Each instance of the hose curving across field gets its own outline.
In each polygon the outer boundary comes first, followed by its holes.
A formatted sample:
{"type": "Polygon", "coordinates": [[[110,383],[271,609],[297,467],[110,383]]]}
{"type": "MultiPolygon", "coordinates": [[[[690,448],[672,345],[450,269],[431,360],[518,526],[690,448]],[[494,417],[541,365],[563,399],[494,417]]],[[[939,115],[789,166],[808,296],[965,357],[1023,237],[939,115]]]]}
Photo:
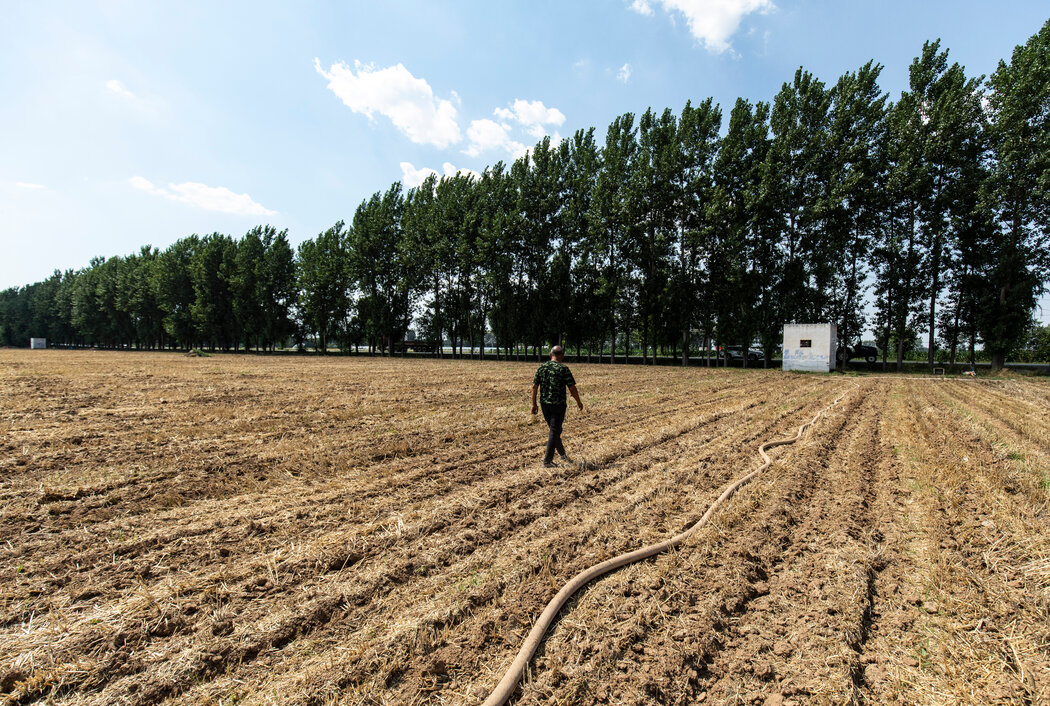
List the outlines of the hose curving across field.
{"type": "Polygon", "coordinates": [[[542,639],[557,615],[572,596],[586,584],[603,575],[624,566],[638,562],[681,545],[688,538],[707,523],[721,504],[770,465],[772,461],[766,451],[778,446],[792,444],[801,439],[806,430],[846,396],[848,389],[807,422],[801,425],[795,435],[762,443],[758,449],[763,461],[759,467],[731,483],[711,505],[700,520],[679,534],[667,540],[614,557],[582,571],[565,584],[547,605],[530,632],[512,663],[489,697],[484,701],[483,706],[502,706],[511,696],[542,639]]]}

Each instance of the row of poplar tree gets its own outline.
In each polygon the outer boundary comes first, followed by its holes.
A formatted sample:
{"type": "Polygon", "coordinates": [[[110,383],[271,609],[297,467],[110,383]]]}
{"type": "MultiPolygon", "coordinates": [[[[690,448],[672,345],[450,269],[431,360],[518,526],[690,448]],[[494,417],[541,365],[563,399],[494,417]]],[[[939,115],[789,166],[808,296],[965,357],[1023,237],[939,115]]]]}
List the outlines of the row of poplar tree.
{"type": "Polygon", "coordinates": [[[162,251],[147,246],[135,255],[93,260],[89,267],[0,293],[0,343],[25,345],[31,335],[73,345],[270,349],[310,339],[321,349],[361,345],[392,352],[411,326],[423,340],[483,350],[487,338],[503,351],[559,343],[598,356],[634,349],[647,361],[661,351],[685,359],[698,342],[762,346],[767,362],[780,342],[783,322],[833,321],[843,342],[855,342],[867,325],[897,362],[921,335],[928,343],[931,364],[938,344],[955,353],[982,345],[996,366],[1020,343],[1050,269],[1050,21],[987,78],[968,75],[936,42],[927,43],[910,67],[909,88],[894,102],[877,85],[881,66],[871,62],[827,85],[800,68],[770,103],[737,99],[724,126],[722,110],[709,99],[681,110],[617,116],[600,144],[590,128],[554,145],[548,137],[508,166],[498,162],[480,175],[431,176],[407,192],[399,182],[359,204],[350,223],[340,222],[292,250],[285,232],[259,226],[237,240],[221,234],[184,237],[162,251]]]}

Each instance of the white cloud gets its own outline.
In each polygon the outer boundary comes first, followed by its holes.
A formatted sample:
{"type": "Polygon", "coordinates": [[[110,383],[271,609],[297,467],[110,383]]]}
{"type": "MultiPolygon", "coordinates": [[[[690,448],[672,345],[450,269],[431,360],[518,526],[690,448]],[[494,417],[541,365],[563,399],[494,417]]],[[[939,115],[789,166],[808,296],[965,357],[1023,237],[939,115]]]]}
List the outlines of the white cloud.
{"type": "Polygon", "coordinates": [[[511,127],[505,123],[500,123],[487,119],[473,120],[466,133],[471,145],[463,152],[472,157],[476,157],[482,153],[495,149],[502,149],[516,156],[523,154],[526,148],[523,144],[512,139],[509,133],[511,127]]]}
{"type": "MultiPolygon", "coordinates": [[[[670,14],[673,22],[676,13],[680,13],[686,20],[691,33],[710,53],[722,53],[730,49],[729,39],[737,30],[744,16],[755,12],[766,13],[775,9],[775,5],[772,0],[652,0],[652,2],[658,3],[670,14]]],[[[644,15],[653,14],[650,0],[634,0],[631,9],[644,15]]]]}
{"type": "Polygon", "coordinates": [[[105,87],[112,92],[124,97],[133,99],[137,97],[120,81],[116,79],[111,79],[105,83],[105,87]]]}
{"type": "Polygon", "coordinates": [[[445,176],[453,176],[457,174],[470,175],[479,180],[482,176],[476,171],[466,168],[458,168],[449,162],[444,162],[442,166],[445,176]]]}
{"type": "MultiPolygon", "coordinates": [[[[414,188],[420,186],[427,177],[431,175],[442,176],[435,170],[428,167],[421,167],[417,169],[409,162],[401,162],[400,167],[402,171],[402,183],[409,188],[414,188]]],[[[449,177],[459,174],[471,175],[476,179],[480,179],[481,175],[475,171],[465,168],[458,168],[449,162],[444,162],[442,167],[445,177],[449,177]]]]}
{"type": "Polygon", "coordinates": [[[654,14],[652,9],[647,0],[634,0],[631,5],[632,10],[640,14],[647,16],[651,16],[654,14]]]}
{"type": "Polygon", "coordinates": [[[436,170],[426,167],[422,167],[417,170],[411,162],[400,162],[400,167],[402,171],[402,183],[409,188],[419,187],[428,176],[439,174],[436,170]]]}
{"type": "Polygon", "coordinates": [[[130,185],[134,188],[156,194],[160,195],[165,194],[163,190],[156,187],[148,180],[140,176],[134,176],[128,180],[130,185]]]}
{"type": "Polygon", "coordinates": [[[625,63],[618,71],[616,75],[616,78],[625,84],[629,81],[632,71],[629,63],[625,63]]]}
{"type": "Polygon", "coordinates": [[[167,188],[158,187],[144,177],[135,176],[129,179],[129,184],[134,188],[175,201],[185,203],[206,210],[246,216],[269,216],[276,215],[275,211],[267,209],[250,198],[248,194],[237,194],[225,187],[211,187],[201,183],[187,182],[179,184],[169,183],[167,188]]]}
{"type": "Polygon", "coordinates": [[[46,190],[49,188],[44,185],[34,183],[22,182],[16,182],[15,186],[19,188],[31,190],[46,190]]]}
{"type": "Polygon", "coordinates": [[[559,109],[546,107],[542,101],[528,101],[517,99],[513,103],[510,109],[504,108],[496,108],[493,114],[504,120],[515,120],[528,128],[532,128],[538,125],[552,125],[559,126],[565,122],[565,116],[559,109]]]}
{"type": "MultiPolygon", "coordinates": [[[[523,130],[536,141],[551,133],[549,126],[561,126],[565,121],[565,116],[559,109],[546,107],[542,101],[529,101],[517,99],[507,108],[500,107],[494,110],[494,115],[504,121],[514,121],[521,125],[523,130]]],[[[527,147],[510,139],[508,135],[503,146],[516,158],[526,154],[527,147]]],[[[481,123],[486,131],[492,132],[491,141],[496,143],[495,130],[492,126],[497,124],[490,120],[474,121],[473,125],[481,123]]],[[[510,126],[505,122],[498,124],[505,134],[510,130],[510,126]]]]}
{"type": "Polygon", "coordinates": [[[458,94],[452,93],[452,100],[437,99],[428,83],[423,79],[415,77],[401,64],[381,69],[355,61],[354,69],[342,62],[331,65],[327,72],[322,68],[319,59],[315,58],[315,70],[329,81],[328,88],[354,112],[364,114],[371,120],[377,112],[385,116],[413,142],[443,148],[460,141],[461,133],[457,121],[457,111],[453,101],[459,102],[458,94]]]}

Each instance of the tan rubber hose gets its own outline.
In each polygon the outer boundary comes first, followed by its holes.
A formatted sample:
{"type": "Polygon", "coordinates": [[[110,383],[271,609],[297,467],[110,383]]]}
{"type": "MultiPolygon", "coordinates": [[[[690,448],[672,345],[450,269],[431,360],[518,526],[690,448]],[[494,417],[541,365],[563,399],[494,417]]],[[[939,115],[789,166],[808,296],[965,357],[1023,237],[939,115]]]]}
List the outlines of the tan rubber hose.
{"type": "Polygon", "coordinates": [[[759,452],[763,460],[761,466],[730,484],[712,504],[700,520],[681,533],[665,541],[614,557],[582,571],[565,584],[547,605],[527,637],[514,660],[483,706],[502,706],[511,696],[543,637],[560,610],[577,591],[591,581],[609,572],[629,564],[637,562],[676,547],[706,524],[720,504],[732,496],[737,489],[751,480],[771,464],[771,460],[766,451],[777,446],[792,444],[799,440],[807,428],[845,397],[845,392],[817,414],[810,421],[801,425],[794,437],[788,437],[766,442],[759,446],[759,452]]]}

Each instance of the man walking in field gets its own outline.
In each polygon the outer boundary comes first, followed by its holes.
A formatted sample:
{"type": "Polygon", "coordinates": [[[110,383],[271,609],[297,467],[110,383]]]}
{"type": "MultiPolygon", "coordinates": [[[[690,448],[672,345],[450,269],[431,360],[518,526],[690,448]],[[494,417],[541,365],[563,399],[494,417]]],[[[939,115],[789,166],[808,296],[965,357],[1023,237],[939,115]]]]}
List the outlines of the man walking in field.
{"type": "Polygon", "coordinates": [[[537,392],[544,418],[549,427],[549,433],[543,465],[548,468],[554,466],[554,454],[556,450],[564,461],[569,461],[561,441],[562,428],[567,409],[566,388],[575,400],[579,410],[583,411],[583,405],[577,390],[575,381],[568,367],[563,364],[564,350],[559,344],[550,350],[550,360],[540,365],[534,377],[532,392],[532,414],[537,414],[537,392]]]}

